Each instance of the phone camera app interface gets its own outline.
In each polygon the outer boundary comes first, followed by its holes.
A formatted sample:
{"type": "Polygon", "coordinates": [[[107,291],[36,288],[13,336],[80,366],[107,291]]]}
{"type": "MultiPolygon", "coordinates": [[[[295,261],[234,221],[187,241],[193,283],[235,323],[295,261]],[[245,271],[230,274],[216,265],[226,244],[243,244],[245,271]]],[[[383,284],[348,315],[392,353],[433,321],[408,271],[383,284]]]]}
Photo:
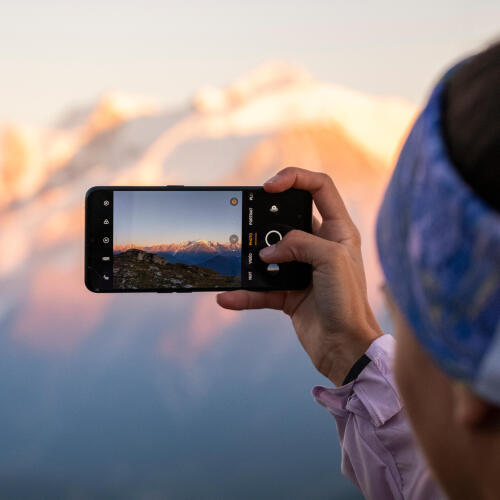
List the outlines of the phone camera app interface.
{"type": "Polygon", "coordinates": [[[119,289],[178,289],[241,288],[241,230],[242,226],[241,191],[118,191],[114,192],[113,209],[113,286],[119,289]]]}
{"type": "Polygon", "coordinates": [[[310,279],[310,269],[305,263],[291,262],[280,264],[267,264],[260,259],[259,252],[262,248],[276,244],[292,229],[309,230],[311,202],[309,195],[302,192],[292,190],[276,194],[268,193],[261,189],[249,189],[243,198],[243,225],[244,229],[243,248],[243,263],[242,284],[244,288],[255,289],[287,289],[302,288],[307,285],[310,279]]]}

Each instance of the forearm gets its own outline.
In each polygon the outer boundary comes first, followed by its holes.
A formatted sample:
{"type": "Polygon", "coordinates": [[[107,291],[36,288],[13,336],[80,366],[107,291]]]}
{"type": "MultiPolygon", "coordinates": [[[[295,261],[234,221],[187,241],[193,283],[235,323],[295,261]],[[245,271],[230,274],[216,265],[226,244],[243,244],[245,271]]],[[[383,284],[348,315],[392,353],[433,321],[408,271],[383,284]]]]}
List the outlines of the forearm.
{"type": "Polygon", "coordinates": [[[360,488],[367,499],[437,499],[443,496],[431,475],[423,457],[414,440],[411,430],[392,376],[392,359],[395,340],[386,334],[373,342],[366,352],[371,361],[361,373],[356,380],[344,386],[332,389],[317,386],[313,390],[314,398],[329,410],[336,420],[342,448],[342,472],[360,488]]]}

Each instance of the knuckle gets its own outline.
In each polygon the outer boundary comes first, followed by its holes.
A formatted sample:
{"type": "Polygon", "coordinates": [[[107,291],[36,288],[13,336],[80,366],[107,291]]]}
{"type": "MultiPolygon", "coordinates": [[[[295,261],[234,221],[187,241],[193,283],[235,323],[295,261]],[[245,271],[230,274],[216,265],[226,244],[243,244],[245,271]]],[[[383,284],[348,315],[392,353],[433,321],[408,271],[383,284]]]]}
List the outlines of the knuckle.
{"type": "Polygon", "coordinates": [[[349,252],[347,248],[343,245],[339,243],[335,242],[331,242],[331,260],[335,262],[342,262],[348,259],[349,257],[349,252]]]}
{"type": "Polygon", "coordinates": [[[353,236],[352,238],[354,243],[358,246],[360,246],[362,241],[361,234],[359,230],[356,226],[354,226],[353,231],[353,236]]]}
{"type": "Polygon", "coordinates": [[[335,271],[338,267],[342,265],[343,259],[340,254],[341,250],[337,248],[338,244],[334,242],[327,241],[321,252],[318,256],[318,264],[320,264],[331,271],[335,271]]]}
{"type": "Polygon", "coordinates": [[[285,253],[293,259],[297,260],[298,256],[300,247],[300,243],[302,239],[301,231],[297,230],[290,230],[278,244],[280,246],[281,246],[285,253]]]}
{"type": "Polygon", "coordinates": [[[321,179],[322,182],[326,184],[333,184],[333,182],[332,178],[328,174],[324,172],[321,172],[318,174],[321,179]]]}
{"type": "Polygon", "coordinates": [[[277,173],[281,174],[287,174],[296,172],[299,169],[296,167],[292,166],[288,166],[282,169],[277,173]]]}
{"type": "Polygon", "coordinates": [[[295,244],[301,239],[301,231],[294,229],[292,230],[291,230],[284,236],[283,241],[284,241],[288,244],[294,245],[295,244]]]}

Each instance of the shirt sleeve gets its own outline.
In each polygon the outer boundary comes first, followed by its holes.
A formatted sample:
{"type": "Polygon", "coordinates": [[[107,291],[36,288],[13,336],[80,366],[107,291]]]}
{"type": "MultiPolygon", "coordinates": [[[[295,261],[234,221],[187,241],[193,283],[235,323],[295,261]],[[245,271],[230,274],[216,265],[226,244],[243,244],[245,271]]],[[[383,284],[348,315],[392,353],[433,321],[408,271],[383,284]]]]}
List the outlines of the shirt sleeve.
{"type": "Polygon", "coordinates": [[[365,353],[372,360],[353,382],[337,388],[314,387],[312,391],[314,399],[328,410],[335,418],[342,448],[342,473],[357,485],[368,500],[390,499],[419,500],[444,499],[444,495],[431,475],[424,458],[415,441],[393,378],[392,363],[395,341],[391,335],[383,335],[375,340],[365,353]]]}

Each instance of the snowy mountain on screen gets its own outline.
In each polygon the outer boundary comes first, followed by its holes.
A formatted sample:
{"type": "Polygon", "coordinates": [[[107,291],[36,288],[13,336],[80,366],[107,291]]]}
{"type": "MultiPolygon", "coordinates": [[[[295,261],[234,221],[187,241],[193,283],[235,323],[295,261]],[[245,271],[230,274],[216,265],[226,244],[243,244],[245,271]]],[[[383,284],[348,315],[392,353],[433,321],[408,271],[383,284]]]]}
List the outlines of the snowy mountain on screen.
{"type": "Polygon", "coordinates": [[[119,254],[125,252],[130,249],[136,249],[155,254],[160,256],[170,263],[179,263],[209,268],[227,276],[234,276],[240,274],[241,262],[241,244],[224,243],[202,240],[196,240],[178,243],[163,244],[148,246],[141,246],[132,244],[124,246],[114,246],[114,253],[119,254]]]}

